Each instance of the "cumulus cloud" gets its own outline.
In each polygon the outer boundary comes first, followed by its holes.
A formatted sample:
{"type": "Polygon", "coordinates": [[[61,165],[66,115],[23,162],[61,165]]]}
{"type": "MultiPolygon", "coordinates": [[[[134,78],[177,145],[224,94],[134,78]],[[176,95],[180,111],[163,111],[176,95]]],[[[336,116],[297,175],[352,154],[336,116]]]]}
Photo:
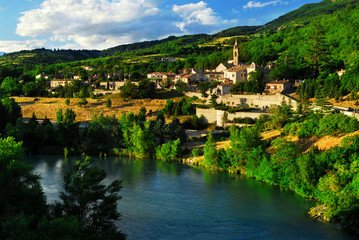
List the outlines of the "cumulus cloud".
{"type": "Polygon", "coordinates": [[[211,33],[237,24],[237,20],[226,20],[217,15],[217,13],[204,2],[193,3],[181,5],[167,5],[161,0],[43,0],[42,4],[36,8],[22,13],[17,25],[16,34],[22,37],[42,38],[48,40],[47,46],[56,46],[56,48],[89,49],[104,49],[118,45],[123,44],[166,37],[170,35],[176,35],[198,33],[211,33]]]}
{"type": "Polygon", "coordinates": [[[48,41],[44,40],[37,40],[33,39],[35,40],[14,41],[0,41],[0,51],[3,52],[12,52],[20,50],[18,49],[25,50],[30,50],[36,48],[42,47],[46,45],[48,41]]]}
{"type": "Polygon", "coordinates": [[[150,27],[148,18],[159,14],[159,10],[152,0],[114,0],[110,1],[106,0],[45,0],[38,9],[22,12],[23,16],[19,18],[19,22],[17,26],[16,33],[21,36],[29,36],[31,37],[46,36],[52,41],[59,41],[68,44],[69,40],[73,42],[71,46],[77,46],[80,48],[97,48],[101,49],[110,47],[119,44],[138,40],[142,38],[144,33],[138,31],[137,23],[141,28],[150,27]]]}
{"type": "Polygon", "coordinates": [[[274,6],[278,4],[285,4],[285,5],[289,3],[287,2],[283,2],[280,0],[277,0],[273,1],[263,3],[261,2],[250,1],[245,5],[243,7],[244,9],[253,8],[260,8],[270,5],[274,5],[274,6]]]}
{"type": "Polygon", "coordinates": [[[197,28],[207,29],[214,28],[218,28],[218,26],[227,24],[231,23],[233,24],[236,20],[223,20],[219,17],[215,13],[212,8],[207,7],[207,3],[201,1],[197,3],[193,3],[182,5],[173,5],[172,11],[180,17],[181,21],[176,22],[176,26],[183,32],[191,32],[197,28]]]}

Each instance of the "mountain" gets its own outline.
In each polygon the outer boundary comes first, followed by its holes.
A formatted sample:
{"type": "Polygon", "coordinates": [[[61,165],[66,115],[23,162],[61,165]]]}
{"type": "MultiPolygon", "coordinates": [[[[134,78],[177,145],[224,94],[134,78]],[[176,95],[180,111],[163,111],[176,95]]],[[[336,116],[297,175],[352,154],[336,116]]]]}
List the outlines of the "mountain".
{"type": "Polygon", "coordinates": [[[309,23],[319,17],[326,15],[330,15],[337,11],[345,8],[349,5],[355,6],[359,1],[357,0],[325,0],[318,3],[307,4],[282,16],[262,26],[262,29],[267,30],[275,30],[279,28],[284,26],[300,24],[305,25],[309,23]]]}
{"type": "Polygon", "coordinates": [[[331,15],[335,12],[343,9],[350,5],[355,6],[359,0],[325,0],[319,3],[307,4],[303,6],[261,26],[240,26],[227,29],[212,35],[202,34],[189,35],[176,37],[177,36],[170,36],[164,39],[127,44],[117,46],[102,51],[96,50],[58,50],[38,49],[27,51],[23,51],[0,55],[0,65],[13,64],[21,65],[26,63],[39,64],[49,64],[59,62],[67,62],[83,60],[91,58],[95,58],[125,53],[138,52],[137,54],[156,54],[160,52],[168,54],[179,54],[183,56],[191,53],[191,47],[206,46],[206,43],[214,43],[216,38],[228,37],[244,35],[249,35],[266,32],[274,32],[282,28],[294,26],[298,27],[306,25],[322,16],[331,15]],[[188,46],[189,53],[179,52],[171,52],[173,48],[167,48],[167,53],[165,50],[168,45],[174,46],[188,46]]]}
{"type": "Polygon", "coordinates": [[[0,58],[0,66],[10,64],[18,65],[29,64],[48,64],[62,62],[69,62],[83,60],[90,58],[102,57],[106,55],[104,52],[97,50],[52,50],[41,48],[42,49],[26,50],[16,52],[3,54],[0,58]]]}

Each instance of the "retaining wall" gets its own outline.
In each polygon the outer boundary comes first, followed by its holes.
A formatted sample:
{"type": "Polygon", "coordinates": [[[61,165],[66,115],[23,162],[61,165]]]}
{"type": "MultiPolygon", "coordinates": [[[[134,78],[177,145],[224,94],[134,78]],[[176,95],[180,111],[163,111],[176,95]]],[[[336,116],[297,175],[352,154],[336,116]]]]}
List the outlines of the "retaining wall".
{"type": "MultiPolygon", "coordinates": [[[[223,116],[225,112],[226,111],[213,109],[214,108],[208,109],[196,108],[196,115],[199,117],[204,116],[206,122],[209,123],[215,123],[219,126],[223,126],[224,122],[223,121],[223,116]]],[[[262,115],[267,113],[264,112],[238,112],[234,113],[228,113],[228,120],[232,120],[235,118],[242,118],[249,117],[253,119],[257,119],[262,115]]]]}

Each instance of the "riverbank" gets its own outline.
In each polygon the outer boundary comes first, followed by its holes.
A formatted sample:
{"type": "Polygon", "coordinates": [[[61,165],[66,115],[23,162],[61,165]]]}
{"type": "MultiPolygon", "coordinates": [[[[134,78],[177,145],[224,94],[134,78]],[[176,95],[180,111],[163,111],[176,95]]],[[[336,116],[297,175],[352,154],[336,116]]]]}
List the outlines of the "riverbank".
{"type": "MultiPolygon", "coordinates": [[[[350,218],[355,221],[355,211],[343,213],[339,212],[333,213],[333,205],[329,205],[327,198],[329,193],[320,193],[318,196],[319,191],[330,191],[337,188],[335,182],[336,176],[331,172],[327,172],[318,180],[317,186],[313,184],[302,184],[305,188],[299,188],[291,183],[285,178],[298,178],[295,174],[303,174],[294,169],[302,165],[304,171],[314,171],[320,166],[311,166],[314,162],[308,162],[308,158],[324,159],[328,156],[336,156],[341,155],[344,160],[334,159],[330,161],[348,161],[356,151],[355,140],[348,140],[348,137],[358,137],[359,130],[348,134],[340,134],[336,136],[324,136],[320,138],[316,137],[300,138],[293,136],[284,136],[280,134],[280,130],[271,132],[263,133],[266,138],[285,145],[279,145],[280,150],[278,150],[278,145],[274,146],[269,146],[266,150],[267,154],[256,151],[245,155],[247,156],[241,160],[247,162],[246,165],[236,167],[222,168],[217,163],[210,165],[205,161],[204,156],[195,157],[189,156],[180,160],[185,164],[190,165],[195,167],[199,166],[218,171],[225,171],[239,174],[254,178],[258,181],[262,181],[270,184],[279,186],[281,189],[293,191],[297,194],[305,198],[314,199],[318,200],[318,205],[310,209],[308,215],[315,219],[327,222],[337,228],[341,228],[349,230],[359,235],[359,230],[356,225],[350,218]],[[277,161],[285,156],[278,157],[277,154],[289,156],[296,151],[299,151],[293,156],[298,156],[291,159],[284,158],[286,162],[289,161],[284,173],[275,162],[266,166],[271,169],[277,168],[276,172],[280,174],[292,174],[287,176],[279,175],[283,177],[278,180],[273,180],[262,175],[263,167],[261,168],[260,163],[253,163],[253,158],[263,159],[256,162],[266,161],[270,158],[270,161],[277,161]],[[256,169],[248,169],[248,164],[258,164],[256,169]],[[323,189],[325,186],[324,178],[329,183],[328,190],[323,189]],[[349,221],[341,220],[348,217],[349,221]],[[281,185],[284,180],[286,185],[281,185]],[[314,167],[314,170],[309,169],[314,167]]],[[[355,202],[358,196],[356,195],[355,190],[348,192],[344,195],[337,190],[337,195],[340,194],[337,198],[345,197],[347,199],[351,199],[355,202]]],[[[347,169],[346,178],[353,176],[353,182],[347,185],[355,184],[355,171],[351,174],[347,169]]],[[[338,204],[334,210],[344,208],[352,201],[338,204]]],[[[312,175],[304,175],[302,181],[311,182],[313,177],[312,175]]],[[[227,150],[231,147],[228,143],[227,150]]],[[[270,176],[272,173],[264,173],[270,176]]]]}

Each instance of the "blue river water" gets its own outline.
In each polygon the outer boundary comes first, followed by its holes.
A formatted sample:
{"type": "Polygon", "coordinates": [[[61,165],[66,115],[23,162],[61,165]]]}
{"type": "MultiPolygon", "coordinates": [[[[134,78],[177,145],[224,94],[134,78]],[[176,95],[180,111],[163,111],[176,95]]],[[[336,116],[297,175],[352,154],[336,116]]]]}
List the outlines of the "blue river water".
{"type": "MultiPolygon", "coordinates": [[[[307,214],[308,209],[315,204],[312,200],[305,199],[289,191],[280,191],[278,187],[256,181],[256,180],[239,175],[193,168],[179,163],[171,163],[153,160],[143,160],[123,158],[110,158],[104,159],[94,158],[96,165],[106,170],[108,176],[105,181],[108,183],[116,179],[123,179],[122,199],[118,203],[119,210],[122,214],[122,219],[119,223],[119,228],[128,235],[128,240],[147,239],[221,239],[321,239],[358,239],[358,237],[336,228],[327,223],[311,219],[307,214]]],[[[50,203],[58,199],[58,193],[62,190],[63,176],[77,158],[70,158],[66,160],[61,156],[40,156],[27,157],[26,160],[35,167],[34,171],[42,176],[41,184],[50,203]]]]}

